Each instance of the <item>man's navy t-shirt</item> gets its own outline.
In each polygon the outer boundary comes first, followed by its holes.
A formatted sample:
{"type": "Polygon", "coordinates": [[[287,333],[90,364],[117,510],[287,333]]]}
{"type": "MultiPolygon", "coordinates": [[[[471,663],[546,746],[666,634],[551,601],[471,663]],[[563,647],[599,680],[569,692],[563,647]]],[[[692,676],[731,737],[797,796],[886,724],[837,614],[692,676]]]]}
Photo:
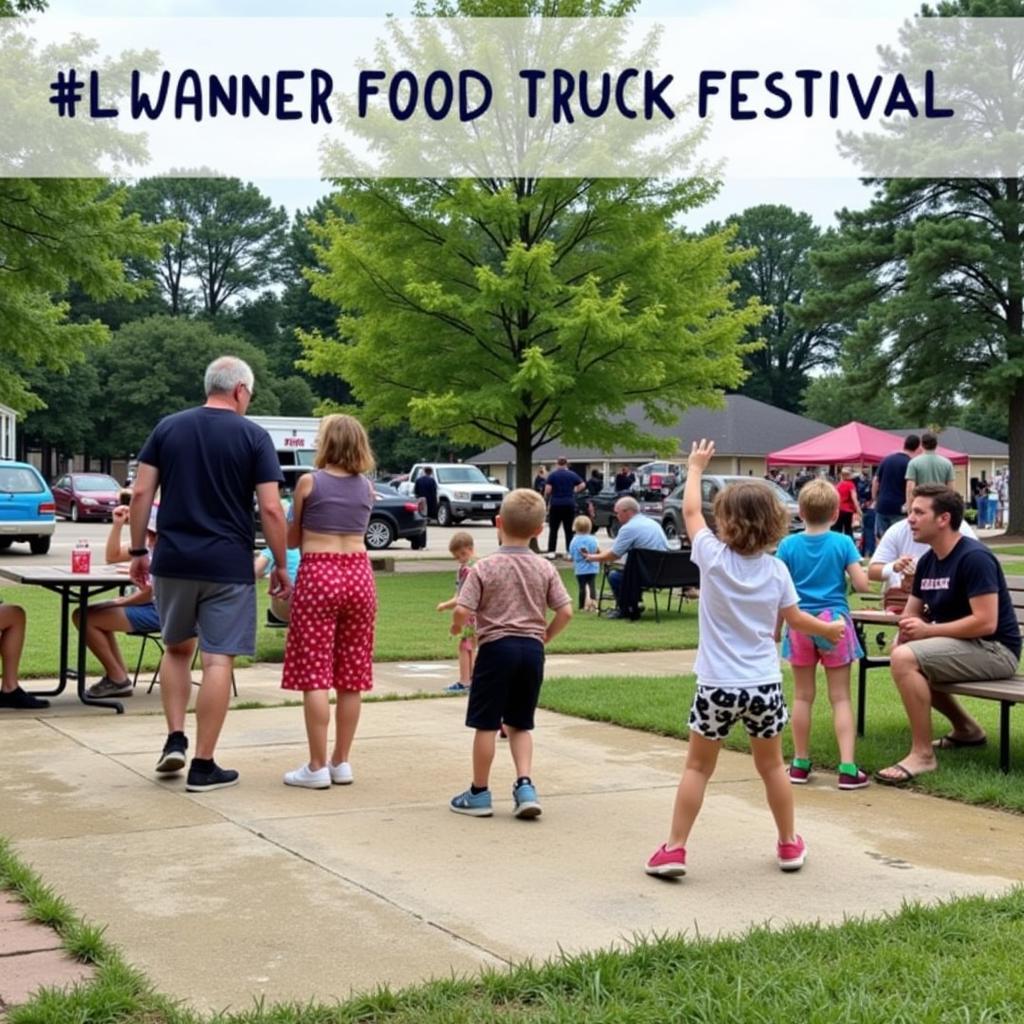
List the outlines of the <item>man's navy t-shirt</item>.
{"type": "Polygon", "coordinates": [[[878,491],[875,505],[876,513],[880,515],[899,515],[906,502],[906,469],[911,457],[904,452],[897,452],[884,457],[878,467],[877,475],[878,483],[878,491]]]}
{"type": "Polygon", "coordinates": [[[982,542],[962,535],[946,559],[939,559],[931,548],[919,560],[912,593],[923,601],[924,607],[923,618],[930,622],[943,623],[954,621],[971,615],[970,598],[994,593],[998,594],[998,622],[995,632],[982,639],[999,641],[1019,658],[1021,650],[1021,635],[1001,566],[990,550],[982,542]]]}
{"type": "Polygon", "coordinates": [[[154,429],[138,456],[140,462],[154,467],[159,472],[160,500],[157,523],[158,541],[153,555],[152,572],[155,576],[235,583],[253,583],[254,539],[253,496],[257,484],[284,481],[278,458],[268,432],[231,410],[199,407],[164,417],[154,429]]]}
{"type": "Polygon", "coordinates": [[[551,488],[550,503],[551,507],[574,507],[576,503],[575,498],[575,488],[584,482],[582,478],[572,470],[565,468],[559,468],[550,473],[547,478],[547,483],[551,488]]]}

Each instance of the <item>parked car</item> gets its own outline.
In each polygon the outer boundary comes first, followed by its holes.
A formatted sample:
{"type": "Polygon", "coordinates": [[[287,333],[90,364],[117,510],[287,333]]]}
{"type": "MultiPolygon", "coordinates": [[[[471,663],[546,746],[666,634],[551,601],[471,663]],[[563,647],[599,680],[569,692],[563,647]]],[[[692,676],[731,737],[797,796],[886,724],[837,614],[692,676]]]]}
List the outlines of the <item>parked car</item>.
{"type": "Polygon", "coordinates": [[[460,463],[427,463],[413,465],[408,479],[399,486],[400,494],[413,496],[415,481],[426,467],[430,466],[437,484],[438,494],[437,522],[441,526],[450,526],[467,519],[484,519],[494,521],[508,488],[492,483],[475,465],[460,463]]]}
{"type": "MultiPolygon", "coordinates": [[[[377,551],[386,549],[398,540],[408,540],[415,551],[424,548],[427,542],[427,523],[424,500],[406,497],[387,485],[374,482],[375,502],[365,537],[367,549],[377,551]]],[[[281,466],[286,481],[281,490],[282,500],[289,501],[298,480],[302,475],[314,471],[312,466],[281,466]]],[[[257,502],[255,509],[257,544],[265,544],[257,502]]]]}
{"type": "Polygon", "coordinates": [[[31,554],[47,554],[55,528],[55,508],[53,496],[41,474],[30,464],[13,461],[0,461],[0,551],[8,549],[14,542],[29,542],[31,554]]]}
{"type": "MultiPolygon", "coordinates": [[[[669,538],[679,538],[684,545],[689,544],[682,518],[682,498],[685,480],[664,500],[661,522],[666,534],[669,538]]],[[[710,474],[702,476],[702,509],[704,517],[710,529],[715,532],[713,505],[715,497],[720,490],[732,483],[755,480],[751,476],[710,474]]],[[[769,487],[785,507],[789,516],[789,533],[801,532],[806,528],[799,516],[798,502],[784,489],[773,481],[762,480],[765,486],[769,487]]]]}
{"type": "Polygon", "coordinates": [[[639,466],[635,472],[636,478],[635,490],[639,490],[643,492],[652,491],[667,495],[680,483],[686,473],[682,464],[660,461],[662,462],[652,462],[639,466]]]}
{"type": "MultiPolygon", "coordinates": [[[[596,532],[603,527],[611,538],[616,537],[621,526],[613,511],[616,500],[622,496],[612,488],[606,488],[594,496],[585,491],[577,492],[577,513],[587,515],[592,523],[592,534],[596,532]]],[[[638,493],[633,494],[640,505],[640,512],[660,522],[662,515],[662,503],[660,494],[638,493]]]]}
{"type": "Polygon", "coordinates": [[[67,473],[61,477],[51,486],[57,514],[74,521],[97,519],[111,522],[113,509],[118,505],[122,488],[111,475],[100,473],[67,473]]]}

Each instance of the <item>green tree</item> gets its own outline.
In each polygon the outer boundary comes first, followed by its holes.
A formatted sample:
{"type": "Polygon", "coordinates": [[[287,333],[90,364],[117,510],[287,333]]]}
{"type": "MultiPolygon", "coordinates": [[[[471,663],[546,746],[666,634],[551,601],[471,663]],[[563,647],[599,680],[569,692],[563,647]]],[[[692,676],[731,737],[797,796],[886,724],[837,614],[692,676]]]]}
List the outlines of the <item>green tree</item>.
{"type": "Polygon", "coordinates": [[[0,400],[23,412],[38,407],[23,372],[36,366],[60,373],[81,359],[83,351],[106,338],[107,328],[100,321],[68,322],[69,302],[53,300],[53,296],[67,295],[74,284],[94,301],[133,300],[145,295],[146,282],[131,279],[125,271],[126,260],[153,258],[159,250],[160,233],[146,227],[137,216],[124,214],[124,191],[109,189],[104,181],[93,179],[5,179],[0,182],[0,354],[0,400]]]}
{"type": "MultiPolygon", "coordinates": [[[[717,186],[702,177],[680,181],[479,177],[459,179],[350,179],[338,183],[335,210],[320,233],[319,269],[311,272],[314,294],[340,308],[336,339],[317,331],[302,333],[307,371],[344,377],[371,425],[392,426],[406,421],[415,431],[449,439],[458,446],[510,442],[516,450],[518,484],[529,486],[534,450],[555,438],[605,447],[665,448],[665,438],[643,433],[626,415],[627,406],[638,403],[654,424],[671,425],[688,405],[719,403],[721,390],[742,383],[743,333],[763,317],[757,300],[735,309],[729,273],[749,255],[732,247],[729,231],[698,238],[682,236],[673,226],[676,217],[710,197],[717,186]]],[[[636,0],[462,0],[416,5],[418,16],[625,16],[637,7],[636,0]]]]}
{"type": "Polygon", "coordinates": [[[206,366],[220,354],[234,354],[247,361],[255,372],[256,384],[250,411],[255,414],[278,414],[280,405],[264,354],[246,341],[219,333],[206,321],[188,321],[181,317],[160,316],[125,324],[98,354],[98,371],[103,384],[103,402],[97,413],[97,454],[118,456],[136,452],[160,417],[204,402],[203,377],[206,366]]]}
{"type": "MultiPolygon", "coordinates": [[[[752,207],[728,218],[724,225],[735,230],[736,245],[753,252],[753,257],[733,268],[733,276],[738,285],[737,299],[740,304],[754,297],[770,311],[761,324],[748,329],[746,341],[764,343],[747,354],[744,361],[749,375],[740,388],[741,393],[790,411],[798,411],[810,371],[834,363],[842,337],[838,325],[829,321],[811,325],[801,324],[794,316],[806,293],[816,285],[816,275],[809,257],[821,240],[821,232],[807,213],[800,213],[784,205],[765,204],[752,207]]],[[[713,223],[705,231],[719,233],[721,226],[713,223]]]]}
{"type": "MultiPolygon", "coordinates": [[[[980,394],[1006,410],[1011,466],[1020,466],[1024,457],[1024,249],[1024,178],[978,178],[944,179],[868,179],[874,195],[868,210],[840,213],[840,233],[815,256],[823,287],[806,301],[804,313],[812,321],[824,317],[848,317],[857,325],[844,347],[844,364],[852,384],[863,389],[892,390],[907,416],[922,422],[956,423],[964,405],[980,394]]],[[[1021,17],[1024,13],[1022,0],[957,0],[922,9],[923,17],[1021,17]]],[[[1009,532],[1024,533],[1024,472],[1011,474],[1009,532]]],[[[948,41],[944,51],[931,44],[928,67],[954,66],[961,56],[948,41]]],[[[1003,129],[1012,138],[1020,129],[1020,102],[1014,109],[985,110],[991,118],[1009,117],[1003,129]]],[[[994,76],[1020,82],[1019,59],[1008,49],[1005,68],[993,69],[994,76]]]]}
{"type": "Polygon", "coordinates": [[[27,14],[34,11],[41,12],[45,10],[47,5],[46,0],[0,0],[0,17],[10,17],[27,14]]]}
{"type": "Polygon", "coordinates": [[[141,180],[133,189],[133,204],[147,222],[174,225],[175,231],[166,243],[155,273],[174,315],[188,311],[195,304],[208,315],[216,316],[230,299],[258,289],[277,280],[282,264],[287,216],[283,207],[277,207],[253,184],[234,178],[202,178],[164,177],[141,180]],[[185,286],[190,279],[198,283],[198,303],[185,286]]]}

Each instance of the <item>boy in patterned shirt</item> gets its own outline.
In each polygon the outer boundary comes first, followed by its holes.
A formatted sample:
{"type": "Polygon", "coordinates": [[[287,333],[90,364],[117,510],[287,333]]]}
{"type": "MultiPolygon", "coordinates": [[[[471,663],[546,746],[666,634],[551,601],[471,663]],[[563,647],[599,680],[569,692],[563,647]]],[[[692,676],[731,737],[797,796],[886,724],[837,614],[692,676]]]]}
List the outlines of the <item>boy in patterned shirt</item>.
{"type": "Polygon", "coordinates": [[[504,721],[517,777],[513,792],[515,817],[529,819],[540,815],[541,809],[531,777],[532,765],[534,715],[543,679],[545,645],[565,627],[572,616],[572,602],[555,568],[529,548],[529,542],[543,531],[546,507],[540,495],[530,489],[517,489],[506,495],[497,518],[501,548],[472,567],[459,592],[451,630],[456,636],[475,614],[478,648],[465,724],[475,730],[473,749],[473,779],[470,788],[452,799],[449,806],[456,813],[482,817],[493,815],[489,778],[499,728],[504,721]],[[548,623],[548,608],[556,613],[548,623]]]}

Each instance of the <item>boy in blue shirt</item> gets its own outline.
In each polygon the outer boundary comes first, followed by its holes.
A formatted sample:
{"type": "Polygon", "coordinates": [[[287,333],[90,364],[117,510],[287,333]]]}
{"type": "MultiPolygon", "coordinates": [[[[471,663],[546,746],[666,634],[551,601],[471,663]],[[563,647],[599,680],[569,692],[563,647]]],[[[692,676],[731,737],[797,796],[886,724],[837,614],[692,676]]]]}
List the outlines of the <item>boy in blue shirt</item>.
{"type": "Polygon", "coordinates": [[[848,625],[841,641],[835,645],[786,628],[781,655],[790,661],[794,678],[792,717],[794,753],[789,770],[790,783],[806,784],[812,771],[809,750],[811,712],[815,694],[817,663],[824,665],[840,757],[838,788],[845,791],[867,787],[869,778],[854,761],[855,727],[850,695],[851,663],[863,654],[850,618],[846,584],[848,576],[858,593],[870,590],[867,576],[860,562],[860,555],[850,536],[830,530],[839,513],[839,494],[834,486],[822,478],[808,483],[799,491],[799,509],[807,531],[789,536],[780,543],[776,556],[788,567],[798,594],[800,610],[828,622],[843,617],[848,625]]]}
{"type": "Polygon", "coordinates": [[[569,554],[572,560],[578,586],[580,610],[598,611],[596,595],[595,580],[598,573],[598,564],[586,560],[585,553],[597,553],[599,549],[598,541],[591,534],[592,524],[588,516],[582,515],[576,517],[573,523],[574,536],[569,547],[569,554]]]}

